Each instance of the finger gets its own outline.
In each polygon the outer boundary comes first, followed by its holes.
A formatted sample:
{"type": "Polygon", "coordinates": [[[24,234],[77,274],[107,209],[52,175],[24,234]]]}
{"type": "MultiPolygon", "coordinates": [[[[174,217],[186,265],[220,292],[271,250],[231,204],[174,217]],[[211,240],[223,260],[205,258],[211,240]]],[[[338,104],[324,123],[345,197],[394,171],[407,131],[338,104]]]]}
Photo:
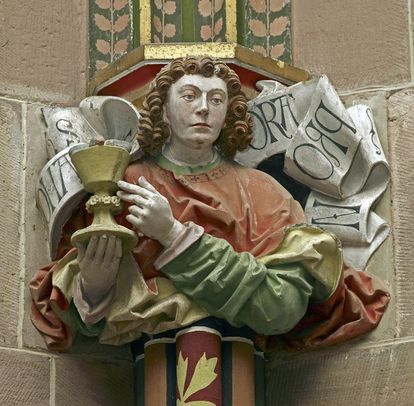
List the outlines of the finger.
{"type": "Polygon", "coordinates": [[[113,235],[111,235],[108,239],[108,240],[104,256],[104,262],[107,264],[109,264],[112,260],[115,250],[116,244],[116,240],[117,238],[113,235]]]}
{"type": "Polygon", "coordinates": [[[133,215],[138,218],[143,217],[145,214],[146,213],[145,208],[142,208],[138,206],[133,205],[128,207],[128,211],[133,215]]]}
{"type": "Polygon", "coordinates": [[[126,220],[131,224],[132,224],[135,229],[140,232],[140,228],[142,224],[142,221],[140,217],[137,217],[131,214],[130,214],[126,216],[126,220]]]}
{"type": "Polygon", "coordinates": [[[148,200],[148,199],[143,197],[139,195],[134,194],[130,194],[122,191],[119,191],[118,190],[117,195],[121,200],[135,204],[139,206],[144,206],[148,200]]]}
{"type": "Polygon", "coordinates": [[[85,255],[86,247],[83,243],[76,243],[75,246],[76,247],[78,252],[77,253],[77,257],[79,262],[81,262],[83,259],[85,255]]]}
{"type": "Polygon", "coordinates": [[[148,190],[156,194],[160,194],[159,193],[153,185],[148,182],[144,176],[141,176],[138,180],[139,185],[148,190]]]}
{"type": "Polygon", "coordinates": [[[99,240],[97,236],[96,235],[91,237],[88,243],[85,254],[85,259],[88,261],[92,261],[95,255],[96,250],[98,243],[99,240]]]}
{"type": "Polygon", "coordinates": [[[119,264],[122,258],[122,242],[120,238],[116,238],[115,245],[115,251],[113,259],[114,263],[114,265],[117,267],[115,268],[119,268],[119,264]]]}
{"type": "Polygon", "coordinates": [[[153,197],[154,193],[141,186],[122,181],[118,181],[117,186],[123,191],[132,194],[136,194],[148,199],[153,197]]]}
{"type": "Polygon", "coordinates": [[[106,236],[105,234],[100,236],[99,240],[95,254],[94,260],[97,261],[102,261],[104,257],[107,246],[108,240],[107,234],[106,236]]]}

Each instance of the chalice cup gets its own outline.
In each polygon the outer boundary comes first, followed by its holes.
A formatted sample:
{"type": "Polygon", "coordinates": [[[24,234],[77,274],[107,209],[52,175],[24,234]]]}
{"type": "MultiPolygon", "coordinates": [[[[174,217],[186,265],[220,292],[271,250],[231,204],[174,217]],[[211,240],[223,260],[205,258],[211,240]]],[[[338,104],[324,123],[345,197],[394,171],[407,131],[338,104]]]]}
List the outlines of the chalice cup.
{"type": "Polygon", "coordinates": [[[93,214],[93,221],[91,225],[75,232],[70,239],[72,243],[80,243],[87,244],[92,236],[113,235],[121,239],[123,255],[129,253],[137,244],[138,238],[134,231],[127,228],[116,223],[114,216],[122,211],[122,204],[119,198],[115,194],[117,188],[117,182],[122,179],[125,171],[129,162],[129,152],[126,148],[110,145],[96,145],[94,146],[81,146],[73,148],[69,153],[72,161],[84,186],[86,191],[93,194],[86,203],[86,208],[88,212],[93,214]]]}

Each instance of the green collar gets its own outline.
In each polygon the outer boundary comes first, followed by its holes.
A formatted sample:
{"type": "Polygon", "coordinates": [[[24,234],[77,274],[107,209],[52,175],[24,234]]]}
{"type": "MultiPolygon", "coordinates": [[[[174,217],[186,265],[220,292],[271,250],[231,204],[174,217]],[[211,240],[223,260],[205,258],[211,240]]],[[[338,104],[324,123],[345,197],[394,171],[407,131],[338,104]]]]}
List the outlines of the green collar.
{"type": "Polygon", "coordinates": [[[154,158],[157,164],[164,169],[168,170],[172,172],[177,175],[183,175],[196,174],[206,172],[211,170],[218,166],[222,161],[221,157],[218,153],[216,158],[210,163],[206,165],[200,166],[181,166],[174,163],[169,160],[161,154],[160,154],[154,158]]]}

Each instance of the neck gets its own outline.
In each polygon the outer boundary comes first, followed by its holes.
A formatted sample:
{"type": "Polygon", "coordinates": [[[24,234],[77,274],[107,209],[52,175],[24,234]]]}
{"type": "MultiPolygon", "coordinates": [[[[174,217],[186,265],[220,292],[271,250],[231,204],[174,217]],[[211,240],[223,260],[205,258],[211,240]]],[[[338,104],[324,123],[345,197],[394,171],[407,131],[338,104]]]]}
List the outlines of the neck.
{"type": "Polygon", "coordinates": [[[182,166],[188,166],[193,167],[206,165],[212,162],[216,155],[214,149],[210,146],[199,150],[180,144],[174,143],[172,140],[169,144],[165,144],[162,153],[167,159],[176,164],[182,166]]]}

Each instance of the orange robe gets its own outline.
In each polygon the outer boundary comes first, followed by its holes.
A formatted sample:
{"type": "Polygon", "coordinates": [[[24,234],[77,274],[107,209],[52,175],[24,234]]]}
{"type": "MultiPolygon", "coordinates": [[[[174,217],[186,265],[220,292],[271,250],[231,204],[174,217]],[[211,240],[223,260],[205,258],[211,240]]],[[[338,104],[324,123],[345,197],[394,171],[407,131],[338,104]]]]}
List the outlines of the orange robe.
{"type": "MultiPolygon", "coordinates": [[[[176,219],[182,222],[191,221],[203,227],[207,234],[227,241],[236,253],[249,252],[255,257],[262,257],[272,253],[282,241],[287,227],[305,222],[304,214],[299,204],[272,178],[262,172],[225,161],[190,173],[190,169],[181,171],[161,157],[158,163],[148,159],[131,164],[125,173],[125,180],[134,184],[142,174],[169,202],[176,219]]],[[[338,343],[365,333],[375,328],[379,322],[389,300],[389,295],[380,281],[363,273],[345,267],[341,279],[333,295],[325,303],[311,304],[306,315],[291,332],[283,335],[282,340],[295,347],[306,347],[338,343]]],[[[38,272],[31,284],[33,300],[33,319],[36,327],[41,331],[50,347],[59,350],[66,350],[71,344],[71,335],[66,326],[55,317],[50,305],[52,298],[62,308],[69,306],[50,282],[54,263],[38,272]]],[[[161,245],[156,241],[142,237],[133,253],[150,288],[153,278],[165,276],[153,266],[162,251],[161,245]]],[[[63,256],[68,249],[68,234],[87,224],[85,213],[77,213],[66,226],[59,255],[63,256]]],[[[263,349],[268,350],[277,347],[282,337],[267,337],[258,335],[257,342],[263,349]]],[[[127,206],[117,220],[121,224],[131,227],[125,220],[127,206]]]]}

